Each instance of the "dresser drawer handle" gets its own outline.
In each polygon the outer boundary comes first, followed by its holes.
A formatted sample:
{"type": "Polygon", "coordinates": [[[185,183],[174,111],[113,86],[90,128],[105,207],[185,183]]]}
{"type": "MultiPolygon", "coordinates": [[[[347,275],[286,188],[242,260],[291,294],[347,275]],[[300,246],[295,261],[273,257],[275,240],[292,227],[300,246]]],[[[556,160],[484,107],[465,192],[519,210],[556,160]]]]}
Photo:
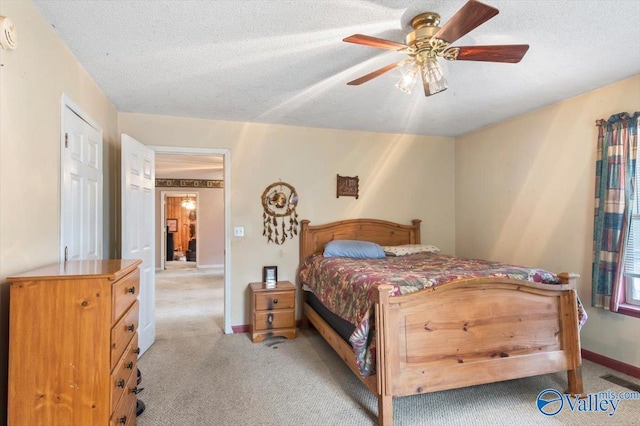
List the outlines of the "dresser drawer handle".
{"type": "Polygon", "coordinates": [[[273,313],[269,313],[267,316],[267,322],[268,324],[272,324],[273,323],[273,319],[274,317],[273,313]]]}
{"type": "Polygon", "coordinates": [[[278,303],[278,299],[276,297],[273,301],[274,304],[277,304],[278,303]]]}
{"type": "Polygon", "coordinates": [[[134,364],[133,362],[129,362],[129,363],[125,365],[125,369],[133,369],[134,364]]]}
{"type": "Polygon", "coordinates": [[[126,383],[124,379],[120,379],[117,383],[117,387],[122,388],[124,388],[126,383]]]}
{"type": "Polygon", "coordinates": [[[139,347],[135,349],[132,351],[136,354],[140,354],[140,349],[139,347]]]}
{"type": "Polygon", "coordinates": [[[128,293],[135,294],[135,287],[130,287],[129,289],[128,287],[126,292],[128,293]]]}
{"type": "Polygon", "coordinates": [[[121,424],[126,424],[127,418],[127,416],[122,416],[124,417],[119,418],[118,423],[121,424]]]}
{"type": "Polygon", "coordinates": [[[130,325],[125,327],[126,331],[130,331],[133,332],[135,328],[134,324],[132,324],[130,325]]]}

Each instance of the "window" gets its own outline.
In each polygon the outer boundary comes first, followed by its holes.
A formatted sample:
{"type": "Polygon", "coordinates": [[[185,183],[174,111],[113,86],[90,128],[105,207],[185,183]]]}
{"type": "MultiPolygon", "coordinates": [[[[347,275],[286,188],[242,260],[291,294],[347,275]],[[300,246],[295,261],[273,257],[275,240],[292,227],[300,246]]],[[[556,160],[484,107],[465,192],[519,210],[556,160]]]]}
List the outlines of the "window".
{"type": "Polygon", "coordinates": [[[636,316],[640,316],[640,188],[637,187],[640,183],[640,162],[636,160],[636,188],[632,202],[631,221],[629,234],[626,245],[624,263],[624,271],[620,296],[621,301],[619,311],[625,313],[636,316]]]}

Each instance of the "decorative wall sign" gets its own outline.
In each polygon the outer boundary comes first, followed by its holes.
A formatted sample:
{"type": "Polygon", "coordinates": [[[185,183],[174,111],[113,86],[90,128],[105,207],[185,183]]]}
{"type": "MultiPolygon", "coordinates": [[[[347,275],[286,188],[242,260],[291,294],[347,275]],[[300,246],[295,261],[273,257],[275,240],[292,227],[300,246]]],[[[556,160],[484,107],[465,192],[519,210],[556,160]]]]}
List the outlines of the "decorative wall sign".
{"type": "Polygon", "coordinates": [[[222,180],[189,179],[174,179],[156,178],[155,183],[155,187],[182,188],[224,188],[224,181],[222,180]]]}
{"type": "Polygon", "coordinates": [[[298,234],[298,223],[297,219],[298,215],[295,211],[298,201],[298,196],[294,187],[288,183],[282,182],[277,182],[268,186],[262,194],[262,203],[264,211],[263,216],[263,226],[264,224],[263,236],[267,237],[268,242],[273,242],[277,244],[283,244],[287,238],[293,238],[293,236],[298,234]]]}
{"type": "Polygon", "coordinates": [[[359,189],[359,180],[358,176],[352,177],[344,176],[340,176],[338,173],[337,178],[337,193],[336,198],[339,198],[341,196],[352,196],[358,199],[359,195],[358,193],[359,189]]]}

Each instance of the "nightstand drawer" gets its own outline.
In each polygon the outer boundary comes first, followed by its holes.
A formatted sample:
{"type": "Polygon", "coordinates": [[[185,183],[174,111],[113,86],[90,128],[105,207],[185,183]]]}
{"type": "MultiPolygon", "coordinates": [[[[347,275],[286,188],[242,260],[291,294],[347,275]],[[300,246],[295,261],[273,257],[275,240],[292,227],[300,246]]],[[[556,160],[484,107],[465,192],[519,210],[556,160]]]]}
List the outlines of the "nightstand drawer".
{"type": "Polygon", "coordinates": [[[254,331],[267,330],[285,328],[291,328],[295,327],[295,311],[292,309],[288,310],[266,311],[259,311],[255,312],[255,324],[254,331]]]}
{"type": "Polygon", "coordinates": [[[258,293],[255,294],[255,311],[268,310],[291,309],[295,307],[295,292],[287,291],[289,292],[279,292],[274,290],[274,291],[258,293]]]}

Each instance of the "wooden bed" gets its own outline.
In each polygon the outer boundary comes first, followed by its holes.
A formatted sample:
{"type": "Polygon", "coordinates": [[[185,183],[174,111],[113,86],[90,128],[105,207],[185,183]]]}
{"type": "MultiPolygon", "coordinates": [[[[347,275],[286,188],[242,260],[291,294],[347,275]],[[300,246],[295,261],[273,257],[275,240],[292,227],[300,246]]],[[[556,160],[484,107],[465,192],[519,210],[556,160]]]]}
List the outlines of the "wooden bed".
{"type": "MultiPolygon", "coordinates": [[[[302,322],[312,324],[370,390],[377,395],[379,424],[387,426],[393,424],[393,398],[564,371],[568,374],[568,394],[583,394],[576,288],[577,274],[560,273],[561,285],[542,284],[503,278],[477,278],[456,281],[406,295],[389,297],[390,285],[379,285],[375,309],[377,349],[376,374],[363,379],[356,364],[353,350],[308,303],[304,302],[302,322]]],[[[413,225],[403,225],[375,219],[353,219],[313,227],[308,220],[301,221],[300,248],[300,261],[313,254],[322,253],[324,245],[331,240],[344,239],[371,241],[383,245],[420,244],[420,220],[413,220],[413,225]]]]}

